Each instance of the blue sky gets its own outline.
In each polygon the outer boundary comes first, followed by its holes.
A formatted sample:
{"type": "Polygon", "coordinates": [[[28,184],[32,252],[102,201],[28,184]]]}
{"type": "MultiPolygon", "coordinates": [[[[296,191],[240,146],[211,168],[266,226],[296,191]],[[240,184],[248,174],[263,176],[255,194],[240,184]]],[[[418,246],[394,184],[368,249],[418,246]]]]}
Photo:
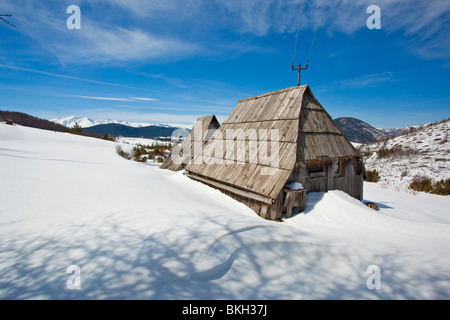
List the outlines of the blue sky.
{"type": "Polygon", "coordinates": [[[16,29],[0,21],[0,109],[25,112],[47,119],[76,115],[97,119],[111,119],[138,122],[191,124],[199,116],[216,114],[221,122],[234,108],[240,99],[296,85],[298,75],[290,69],[293,59],[297,27],[300,20],[300,28],[295,63],[306,63],[319,13],[320,19],[308,70],[302,73],[302,84],[309,84],[316,97],[334,118],[345,116],[358,118],[377,127],[392,128],[438,121],[450,117],[450,0],[347,0],[325,1],[321,12],[322,0],[129,0],[49,1],[1,0],[0,14],[13,14],[9,19],[16,29]],[[69,5],[78,5],[81,11],[81,30],[68,30],[66,23],[70,15],[66,11],[69,5]],[[381,30],[369,29],[365,23],[370,16],[366,10],[372,4],[381,8],[381,30]]]}

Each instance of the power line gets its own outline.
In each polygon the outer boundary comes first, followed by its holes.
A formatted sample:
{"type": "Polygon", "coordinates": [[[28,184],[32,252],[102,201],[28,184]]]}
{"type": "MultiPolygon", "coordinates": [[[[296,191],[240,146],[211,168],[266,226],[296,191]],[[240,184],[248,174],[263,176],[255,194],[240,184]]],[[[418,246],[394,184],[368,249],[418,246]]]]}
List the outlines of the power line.
{"type": "MultiPolygon", "coordinates": [[[[314,45],[317,32],[319,27],[322,14],[323,13],[324,5],[325,0],[322,0],[322,3],[320,11],[315,23],[313,39],[312,40],[310,47],[307,61],[309,62],[310,56],[311,58],[312,50],[314,45]]],[[[304,5],[304,0],[301,0],[301,3],[299,15],[299,21],[297,29],[296,38],[294,49],[293,64],[295,64],[295,61],[298,44],[298,40],[299,36],[301,23],[302,21],[301,17],[303,13],[304,5]]]]}
{"type": "Polygon", "coordinates": [[[311,56],[312,51],[315,39],[320,22],[324,6],[324,1],[326,0],[322,0],[322,4],[320,12],[317,21],[316,19],[316,24],[313,38],[310,49],[307,61],[309,62],[309,60],[311,56]]]}
{"type": "Polygon", "coordinates": [[[297,28],[297,32],[294,50],[294,54],[293,61],[291,69],[294,71],[298,71],[298,86],[300,86],[301,75],[301,71],[306,70],[308,69],[309,63],[316,36],[320,22],[324,6],[324,1],[326,0],[322,0],[322,5],[318,16],[316,20],[314,31],[313,39],[312,39],[307,60],[305,67],[303,67],[300,63],[298,67],[299,68],[295,68],[295,60],[298,42],[299,32],[300,32],[301,20],[301,16],[303,12],[304,2],[303,0],[301,2],[301,4],[299,16],[299,23],[297,28]]]}
{"type": "Polygon", "coordinates": [[[295,60],[297,47],[299,34],[300,30],[301,22],[301,17],[303,10],[304,4],[304,0],[301,0],[301,3],[299,15],[299,21],[297,29],[295,45],[294,49],[293,64],[295,64],[295,60]]]}

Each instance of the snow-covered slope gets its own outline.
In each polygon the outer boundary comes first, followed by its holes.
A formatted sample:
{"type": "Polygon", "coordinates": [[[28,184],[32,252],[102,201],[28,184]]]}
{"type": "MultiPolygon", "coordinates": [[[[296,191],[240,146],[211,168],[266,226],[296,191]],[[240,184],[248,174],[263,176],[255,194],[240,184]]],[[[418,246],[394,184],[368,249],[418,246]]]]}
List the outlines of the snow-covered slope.
{"type": "Polygon", "coordinates": [[[413,128],[407,133],[387,140],[360,146],[360,149],[363,153],[367,171],[376,169],[380,174],[381,179],[379,183],[386,186],[390,185],[403,190],[407,190],[409,185],[416,176],[422,176],[430,178],[434,182],[450,178],[450,145],[448,140],[449,128],[449,120],[413,128]],[[386,156],[383,157],[383,151],[386,156]]]}
{"type": "Polygon", "coordinates": [[[309,194],[305,212],[281,223],[263,220],[247,207],[215,190],[188,178],[181,173],[175,173],[144,164],[125,160],[115,153],[115,143],[101,140],[16,126],[0,125],[0,299],[425,299],[450,298],[450,248],[450,222],[448,198],[423,194],[413,195],[380,188],[370,184],[365,185],[365,200],[376,202],[381,209],[377,213],[340,191],[309,194]],[[67,284],[73,275],[67,272],[68,267],[74,265],[80,268],[81,289],[70,290],[67,284]],[[379,267],[381,288],[370,290],[367,283],[374,265],[379,267]]]}

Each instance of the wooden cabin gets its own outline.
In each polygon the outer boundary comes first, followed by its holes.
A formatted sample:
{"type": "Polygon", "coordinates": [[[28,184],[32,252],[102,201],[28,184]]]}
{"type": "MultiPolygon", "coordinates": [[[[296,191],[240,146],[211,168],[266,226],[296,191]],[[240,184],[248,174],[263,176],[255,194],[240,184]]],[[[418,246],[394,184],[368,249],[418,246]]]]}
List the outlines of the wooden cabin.
{"type": "Polygon", "coordinates": [[[309,86],[305,85],[281,90],[252,97],[239,101],[238,105],[203,148],[201,161],[191,161],[185,166],[186,174],[191,178],[216,188],[253,209],[257,214],[266,219],[279,220],[284,212],[288,215],[301,211],[305,208],[306,192],[318,192],[332,190],[341,190],[360,200],[363,196],[363,177],[365,171],[361,156],[334,123],[332,119],[314,96],[309,86]],[[285,187],[293,182],[303,185],[304,190],[291,190],[285,187]],[[227,137],[227,132],[235,132],[233,137],[227,137]],[[259,135],[265,135],[263,143],[259,135]],[[243,152],[245,156],[235,157],[243,152]],[[266,161],[270,158],[279,161],[266,161]]]}
{"type": "Polygon", "coordinates": [[[216,115],[209,115],[197,119],[192,129],[187,137],[181,144],[181,146],[174,147],[171,156],[159,167],[162,169],[168,169],[174,171],[180,171],[184,169],[189,162],[193,159],[195,150],[197,145],[203,146],[211,137],[213,132],[219,128],[220,124],[215,116],[216,115]],[[178,157],[174,156],[178,155],[178,157]]]}

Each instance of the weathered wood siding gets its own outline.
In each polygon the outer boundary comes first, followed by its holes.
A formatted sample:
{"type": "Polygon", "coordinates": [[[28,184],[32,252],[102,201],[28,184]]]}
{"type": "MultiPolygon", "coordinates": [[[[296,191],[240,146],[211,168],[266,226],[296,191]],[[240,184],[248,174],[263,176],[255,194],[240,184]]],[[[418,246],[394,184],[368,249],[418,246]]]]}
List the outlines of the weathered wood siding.
{"type": "Polygon", "coordinates": [[[336,174],[333,169],[333,165],[329,163],[324,166],[323,172],[309,173],[305,163],[301,162],[297,163],[287,183],[296,182],[300,182],[306,188],[308,192],[325,192],[331,190],[341,190],[358,199],[361,200],[363,195],[363,172],[358,172],[357,167],[355,167],[356,158],[351,157],[341,158],[343,161],[342,173],[336,174]]]}
{"type": "Polygon", "coordinates": [[[196,120],[196,123],[201,123],[201,127],[202,131],[201,134],[196,134],[195,129],[195,123],[193,128],[186,139],[182,144],[180,148],[174,148],[171,152],[178,152],[178,150],[189,150],[189,154],[181,154],[183,161],[179,163],[177,161],[173,161],[172,155],[159,167],[162,169],[166,169],[174,171],[180,171],[184,169],[189,162],[193,159],[194,155],[195,148],[196,142],[203,146],[208,142],[211,137],[210,130],[216,130],[221,126],[214,114],[209,116],[201,117],[196,120]],[[191,146],[188,148],[184,148],[188,144],[191,146]]]}
{"type": "MultiPolygon", "coordinates": [[[[300,86],[285,89],[241,100],[234,110],[206,144],[200,161],[192,161],[186,167],[186,175],[216,188],[247,205],[262,217],[275,220],[281,218],[285,201],[284,186],[290,182],[301,182],[308,192],[334,190],[342,190],[357,198],[362,198],[362,173],[357,168],[359,153],[346,138],[311,92],[309,86],[300,86]],[[279,146],[279,163],[261,163],[261,140],[260,131],[277,130],[278,134],[276,141],[279,146]],[[320,173],[308,171],[307,163],[316,159],[323,159],[323,169],[320,173]],[[342,166],[338,175],[333,172],[333,162],[336,157],[342,159],[342,166]],[[236,134],[230,146],[227,133],[230,129],[236,134]],[[270,174],[263,174],[270,168],[270,174]]],[[[266,142],[270,144],[276,140],[269,134],[266,142]]]]}
{"type": "Polygon", "coordinates": [[[235,109],[223,123],[216,134],[212,136],[210,141],[205,147],[202,163],[191,163],[185,168],[191,176],[197,175],[228,184],[240,189],[244,189],[275,200],[284,186],[296,162],[296,156],[299,116],[304,92],[308,89],[307,85],[302,87],[293,87],[268,94],[241,100],[235,109]],[[259,153],[251,155],[250,149],[251,145],[260,151],[260,130],[267,132],[278,129],[278,137],[272,137],[269,132],[267,136],[267,142],[269,150],[274,138],[279,145],[279,163],[261,163],[259,153]],[[231,141],[227,133],[231,131],[238,133],[231,141]],[[213,150],[224,150],[218,157],[213,150]],[[253,130],[256,134],[254,137],[247,134],[253,130]],[[242,155],[241,150],[243,150],[245,157],[240,158],[236,155],[242,155]],[[231,142],[233,150],[227,150],[231,142]],[[271,174],[263,174],[270,169],[271,174]]]}

